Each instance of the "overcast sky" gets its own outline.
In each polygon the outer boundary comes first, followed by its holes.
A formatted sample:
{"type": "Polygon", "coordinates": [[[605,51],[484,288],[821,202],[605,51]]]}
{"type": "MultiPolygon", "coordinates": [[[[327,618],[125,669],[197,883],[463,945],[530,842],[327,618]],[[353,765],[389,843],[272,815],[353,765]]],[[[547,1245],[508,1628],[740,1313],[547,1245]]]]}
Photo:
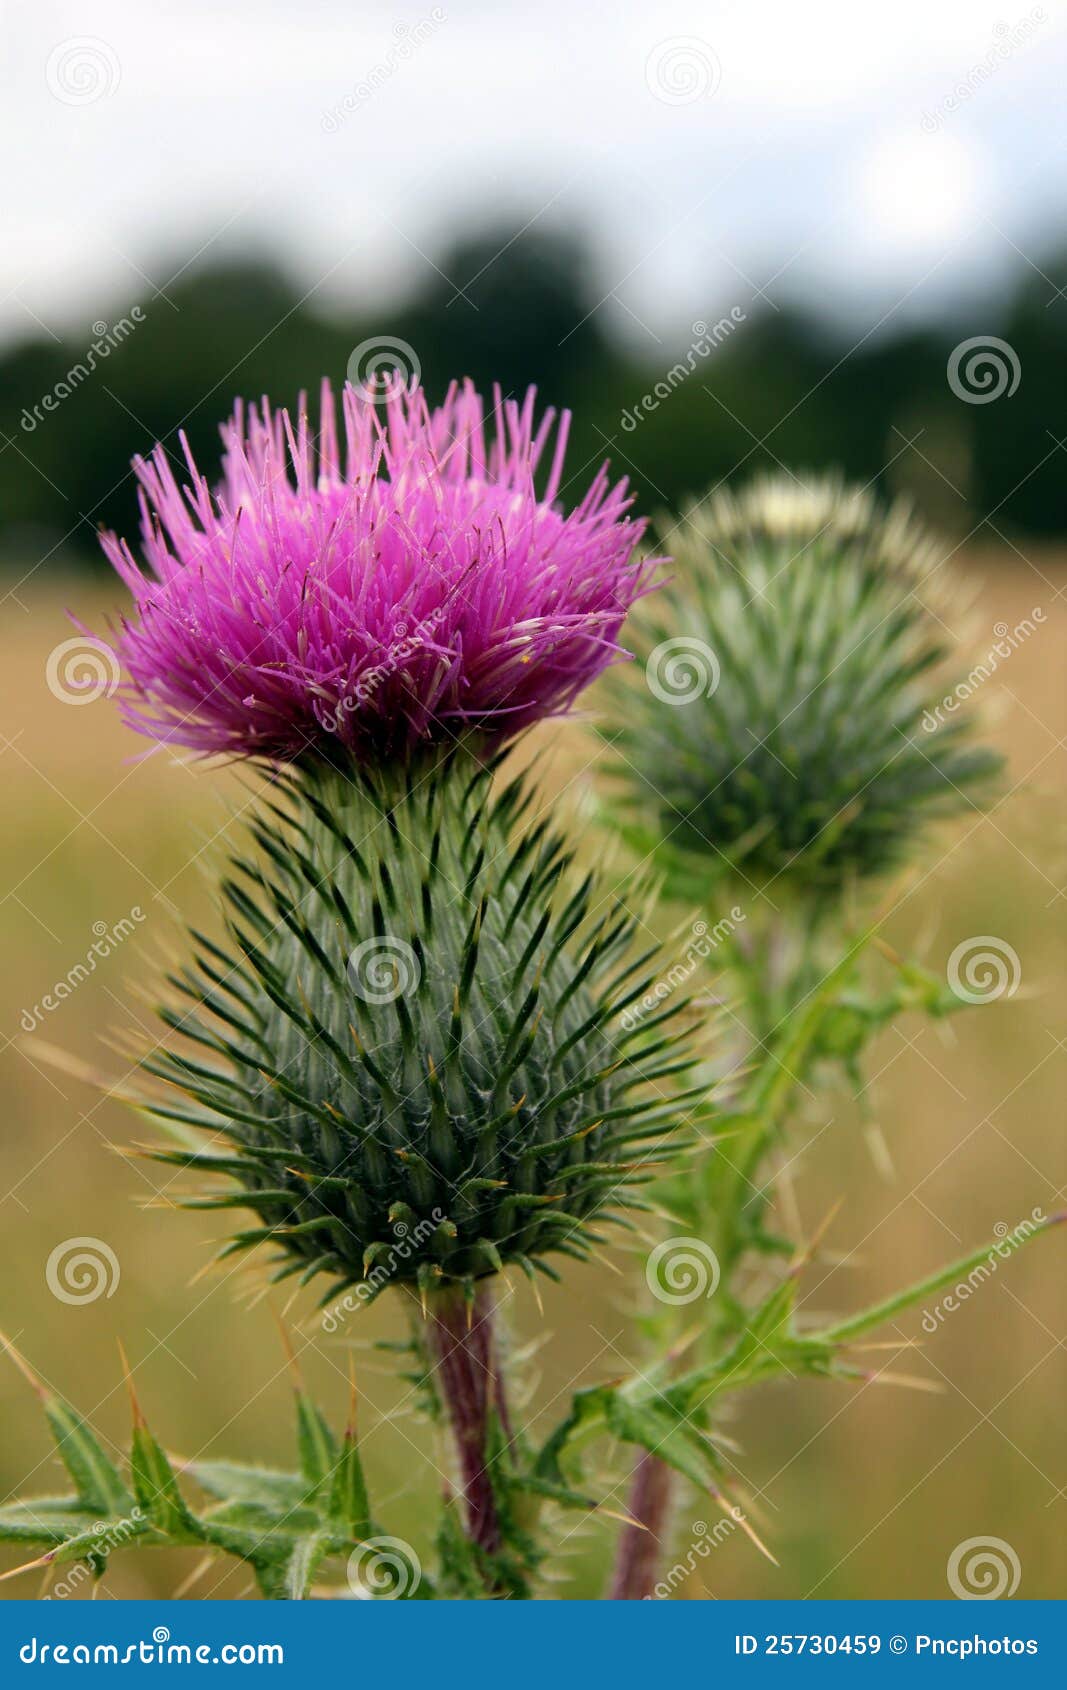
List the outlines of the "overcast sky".
{"type": "Polygon", "coordinates": [[[4,7],[0,111],[4,163],[0,338],[78,329],[147,298],[184,266],[228,253],[273,250],[321,300],[412,286],[457,230],[479,219],[531,219],[587,229],[597,255],[606,318],[639,338],[766,290],[772,299],[811,297],[838,315],[934,316],[960,295],[992,289],[1018,267],[1040,266],[1067,228],[1067,34],[1064,1],[868,0],[661,5],[589,0],[451,0],[363,6],[342,0],[170,0],[24,0],[4,7]]]}

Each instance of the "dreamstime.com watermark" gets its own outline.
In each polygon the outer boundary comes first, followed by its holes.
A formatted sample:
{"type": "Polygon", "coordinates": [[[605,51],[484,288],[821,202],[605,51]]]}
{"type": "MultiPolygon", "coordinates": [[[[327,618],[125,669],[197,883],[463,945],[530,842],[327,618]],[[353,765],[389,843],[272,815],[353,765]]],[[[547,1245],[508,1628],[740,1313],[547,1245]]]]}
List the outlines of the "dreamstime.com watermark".
{"type": "Polygon", "coordinates": [[[150,1638],[127,1644],[101,1642],[75,1643],[39,1641],[35,1635],[20,1647],[18,1659],[27,1666],[42,1665],[108,1667],[131,1665],[164,1666],[214,1665],[265,1666],[283,1665],[285,1658],[283,1644],[262,1642],[194,1644],[172,1642],[170,1629],[163,1625],[154,1627],[150,1638]]]}
{"type": "Polygon", "coordinates": [[[977,1264],[952,1290],[948,1292],[930,1309],[924,1310],[921,1322],[924,1332],[935,1333],[948,1315],[952,1314],[995,1274],[1001,1262],[1005,1261],[1048,1220],[1041,1207],[1035,1207],[1030,1216],[1024,1219],[1011,1230],[1004,1221],[993,1227],[999,1241],[990,1250],[985,1260],[977,1264]]]}
{"type": "Polygon", "coordinates": [[[59,1008],[96,970],[99,963],[107,959],[136,929],[147,918],[140,906],[134,906],[128,914],[112,925],[100,920],[93,923],[92,931],[95,937],[86,954],[31,1007],[22,1009],[19,1026],[28,1034],[36,1030],[47,1016],[59,1008]]]}
{"type": "Polygon", "coordinates": [[[86,1583],[93,1584],[113,1551],[120,1548],[138,1533],[146,1517],[136,1504],[127,1516],[117,1522],[97,1521],[89,1529],[94,1535],[93,1543],[85,1548],[86,1559],[79,1560],[42,1600],[61,1600],[77,1595],[86,1583]]]}
{"type": "Polygon", "coordinates": [[[747,312],[735,304],[728,314],[710,326],[702,319],[695,320],[691,326],[694,338],[683,359],[673,365],[633,407],[623,410],[620,416],[620,427],[627,432],[634,432],[647,415],[654,413],[695,371],[699,363],[705,359],[747,319],[747,312]]]}
{"type": "Polygon", "coordinates": [[[88,105],[109,97],[118,89],[121,79],[121,66],[117,55],[109,43],[97,37],[71,37],[57,44],[50,52],[45,71],[46,84],[51,95],[63,104],[74,106],[88,105]]]}
{"type": "Polygon", "coordinates": [[[390,934],[380,934],[362,941],[354,948],[347,959],[346,974],[353,993],[363,1001],[375,1006],[385,1005],[417,989],[421,976],[421,964],[412,946],[406,941],[390,934]]]}
{"type": "Polygon", "coordinates": [[[986,54],[969,68],[952,89],[931,109],[923,109],[920,127],[927,133],[936,133],[942,128],[946,120],[962,108],[999,70],[1004,63],[1029,44],[1036,30],[1047,22],[1048,14],[1043,6],[1037,6],[1013,25],[1001,20],[994,27],[995,38],[986,54]]]}
{"type": "Polygon", "coordinates": [[[359,1600],[394,1600],[413,1597],[421,1582],[422,1572],[420,1560],[413,1547],[404,1540],[389,1536],[368,1538],[353,1550],[347,1565],[347,1580],[352,1595],[359,1600]]]}
{"type": "Polygon", "coordinates": [[[362,1282],[336,1301],[322,1314],[322,1330],[331,1335],[339,1330],[347,1317],[368,1304],[395,1275],[398,1268],[420,1248],[447,1217],[442,1210],[436,1208],[412,1228],[402,1221],[393,1223],[394,1239],[375,1248],[375,1258],[362,1282]]]}
{"type": "Polygon", "coordinates": [[[646,86],[651,94],[662,103],[670,105],[686,105],[715,96],[722,79],[722,67],[717,54],[710,44],[701,38],[688,36],[669,37],[655,45],[647,57],[645,67],[646,86]]]}
{"type": "Polygon", "coordinates": [[[701,1299],[710,1299],[718,1288],[721,1272],[717,1256],[708,1244],[696,1237],[678,1236],[663,1241],[652,1249],[646,1260],[645,1272],[646,1284],[656,1300],[670,1306],[683,1306],[701,1299]]]}
{"type": "Polygon", "coordinates": [[[1013,1596],[1021,1580],[1021,1564],[1018,1554],[1006,1540],[991,1535],[970,1538],[955,1546],[950,1555],[946,1570],[948,1584],[956,1598],[964,1600],[995,1600],[1013,1596]]]}
{"type": "Polygon", "coordinates": [[[647,687],[657,700],[673,707],[683,707],[715,693],[721,678],[721,669],[716,653],[703,641],[693,636],[679,635],[663,641],[652,650],[645,666],[644,677],[647,687]]]}
{"type": "Polygon", "coordinates": [[[987,404],[1015,394],[1021,379],[1021,365],[1018,355],[1008,341],[990,334],[979,334],[961,342],[952,350],[947,363],[946,372],[949,388],[957,398],[968,404],[987,404]]]}
{"type": "Polygon", "coordinates": [[[1008,942],[995,935],[984,934],[971,936],[957,944],[950,955],[946,968],[947,982],[954,994],[962,1001],[972,1005],[980,1005],[1015,996],[1021,981],[1021,961],[1017,952],[1008,942]]]}
{"type": "Polygon", "coordinates": [[[146,319],[146,314],[139,305],[134,305],[130,312],[111,325],[101,319],[92,324],[93,340],[86,351],[33,407],[24,407],[20,421],[24,432],[31,433],[44,421],[47,414],[52,414],[88,380],[102,362],[121,346],[146,319]]]}
{"type": "Polygon", "coordinates": [[[729,1539],[746,1518],[740,1507],[732,1505],[727,1515],[710,1527],[707,1521],[698,1518],[693,1524],[691,1542],[683,1558],[672,1566],[663,1579],[658,1582],[645,1600],[663,1600],[672,1596],[679,1586],[689,1578],[696,1569],[698,1562],[707,1558],[715,1548],[729,1539]]]}
{"type": "Polygon", "coordinates": [[[733,905],[729,912],[709,929],[707,922],[701,919],[692,925],[690,939],[682,958],[672,966],[638,1002],[625,1010],[620,1018],[620,1027],[629,1032],[646,1016],[689,979],[703,961],[746,920],[746,915],[739,905],[733,905]]]}
{"type": "Polygon", "coordinates": [[[102,697],[112,697],[121,682],[121,666],[116,652],[104,641],[94,636],[80,635],[61,642],[50,652],[46,662],[45,676],[48,689],[59,702],[82,707],[102,697]]]}
{"type": "Polygon", "coordinates": [[[103,1297],[110,1299],[118,1289],[121,1276],[120,1263],[113,1249],[103,1240],[93,1237],[72,1237],[62,1241],[53,1248],[46,1263],[45,1276],[48,1288],[57,1300],[72,1306],[79,1306],[94,1302],[103,1297]]]}
{"type": "Polygon", "coordinates": [[[332,715],[331,724],[334,732],[341,733],[346,717],[367,706],[384,683],[411,657],[429,650],[433,647],[435,630],[445,618],[445,608],[441,607],[412,626],[402,621],[394,625],[393,640],[377,663],[360,674],[350,694],[345,697],[332,715]]]}
{"type": "Polygon", "coordinates": [[[415,52],[447,22],[447,14],[442,7],[434,7],[427,15],[411,26],[401,21],[394,26],[395,43],[388,48],[381,61],[375,64],[338,103],[322,114],[321,126],[326,134],[336,134],[346,119],[367,105],[387,82],[414,56],[415,52]]]}
{"type": "Polygon", "coordinates": [[[380,407],[387,406],[401,389],[412,390],[419,386],[421,379],[421,362],[415,349],[403,338],[387,334],[376,334],[359,343],[352,351],[347,361],[346,376],[361,401],[380,407]]]}
{"type": "Polygon", "coordinates": [[[969,674],[935,705],[925,711],[921,725],[925,732],[932,733],[945,724],[946,716],[952,715],[996,673],[1001,662],[1005,661],[1048,620],[1043,607],[1034,607],[1029,616],[1024,617],[1012,627],[1004,621],[997,622],[991,629],[996,639],[983,658],[973,666],[969,674]]]}

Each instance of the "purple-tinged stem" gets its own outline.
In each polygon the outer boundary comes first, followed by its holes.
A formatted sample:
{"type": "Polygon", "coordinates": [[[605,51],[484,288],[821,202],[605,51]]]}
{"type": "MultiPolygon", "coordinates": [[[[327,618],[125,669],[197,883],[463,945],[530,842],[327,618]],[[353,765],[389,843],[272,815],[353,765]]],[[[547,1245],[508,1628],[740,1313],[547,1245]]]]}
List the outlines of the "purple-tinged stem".
{"type": "Polygon", "coordinates": [[[498,1365],[493,1325],[494,1307],[493,1295],[483,1282],[477,1286],[473,1306],[460,1293],[446,1293],[433,1298],[426,1317],[428,1341],[435,1368],[435,1377],[445,1403],[457,1451],[469,1534],[473,1542],[490,1554],[501,1548],[501,1530],[486,1456],[490,1411],[494,1408],[507,1435],[510,1431],[503,1384],[498,1365]]]}
{"type": "Polygon", "coordinates": [[[633,1477],[628,1511],[639,1524],[623,1526],[610,1593],[611,1600],[641,1600],[652,1596],[656,1586],[660,1553],[667,1534],[671,1502],[672,1470],[657,1456],[645,1451],[641,1456],[633,1477]]]}

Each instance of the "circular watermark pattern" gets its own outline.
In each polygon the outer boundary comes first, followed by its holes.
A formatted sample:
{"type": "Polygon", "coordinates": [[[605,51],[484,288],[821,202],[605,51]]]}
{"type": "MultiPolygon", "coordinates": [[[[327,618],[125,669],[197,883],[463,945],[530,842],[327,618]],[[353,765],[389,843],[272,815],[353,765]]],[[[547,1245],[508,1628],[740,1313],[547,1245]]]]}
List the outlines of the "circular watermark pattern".
{"type": "Polygon", "coordinates": [[[720,1276],[720,1264],[714,1252],[703,1240],[693,1237],[675,1237],[662,1242],[651,1251],[646,1261],[645,1276],[649,1289],[658,1301],[674,1306],[686,1305],[702,1298],[710,1298],[718,1287],[720,1276]]]}
{"type": "Polygon", "coordinates": [[[947,373],[949,387],[956,397],[970,404],[986,404],[1015,393],[1021,378],[1021,365],[1017,354],[1008,342],[993,335],[979,335],[959,343],[948,358],[947,373]]]}
{"type": "Polygon", "coordinates": [[[348,360],[347,377],[361,400],[374,405],[384,405],[402,386],[412,390],[421,382],[421,362],[413,347],[406,340],[386,335],[369,337],[354,348],[348,360]]]}
{"type": "Polygon", "coordinates": [[[660,702],[683,707],[701,697],[710,697],[718,687],[721,676],[720,666],[716,655],[705,642],[690,636],[677,636],[662,642],[650,653],[645,672],[646,685],[660,702]]]}
{"type": "Polygon", "coordinates": [[[682,105],[713,97],[722,80],[721,64],[714,50],[706,41],[696,37],[680,36],[666,39],[655,46],[647,58],[645,69],[646,83],[653,96],[665,104],[682,105]]]}
{"type": "Polygon", "coordinates": [[[68,105],[86,105],[108,97],[116,91],[121,79],[121,67],[117,56],[109,44],[95,37],[76,37],[65,40],[53,48],[47,61],[46,79],[49,90],[56,99],[68,105]]]}
{"type": "Polygon", "coordinates": [[[109,1298],[115,1294],[120,1280],[120,1266],[117,1256],[108,1244],[94,1237],[76,1237],[67,1239],[55,1246],[48,1257],[45,1273],[47,1286],[57,1299],[69,1305],[81,1305],[93,1302],[103,1296],[109,1298]]]}
{"type": "Polygon", "coordinates": [[[346,970],[349,983],[357,996],[371,1005],[384,1005],[416,989],[421,978],[421,967],[417,956],[410,944],[392,935],[386,934],[361,941],[349,955],[346,970]]]}
{"type": "Polygon", "coordinates": [[[110,697],[116,690],[122,677],[118,656],[106,642],[89,636],[79,636],[65,641],[53,648],[46,662],[46,681],[49,689],[57,699],[66,704],[85,705],[101,697],[110,697]]]}
{"type": "Polygon", "coordinates": [[[947,981],[954,994],[963,1001],[976,1005],[988,1003],[1004,997],[1013,998],[1021,981],[1021,963],[1018,954],[1010,944],[995,935],[977,935],[964,940],[953,949],[947,964],[947,981]]]}
{"type": "Polygon", "coordinates": [[[359,1599],[375,1599],[394,1600],[412,1596],[418,1588],[422,1577],[421,1563],[414,1549],[404,1540],[388,1536],[368,1538],[351,1553],[347,1565],[347,1579],[352,1594],[359,1599]]]}
{"type": "Polygon", "coordinates": [[[949,1586],[957,1598],[967,1600],[994,1600],[1014,1595],[1021,1579],[1021,1565],[1018,1555],[1010,1544],[996,1536],[978,1536],[966,1540],[954,1547],[947,1564],[947,1578],[949,1586]]]}

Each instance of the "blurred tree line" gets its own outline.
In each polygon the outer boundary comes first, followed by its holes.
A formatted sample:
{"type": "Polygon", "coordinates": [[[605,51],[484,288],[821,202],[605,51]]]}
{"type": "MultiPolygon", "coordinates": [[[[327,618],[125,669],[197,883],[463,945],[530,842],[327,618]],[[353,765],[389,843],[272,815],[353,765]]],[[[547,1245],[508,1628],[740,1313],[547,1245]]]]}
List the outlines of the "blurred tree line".
{"type": "MultiPolygon", "coordinates": [[[[747,475],[776,461],[795,468],[841,468],[850,478],[912,493],[926,513],[959,534],[988,519],[1006,536],[1056,536],[1067,530],[1067,465],[1058,441],[1067,435],[1061,398],[1067,367],[1067,301],[1033,273],[996,310],[962,313],[950,328],[906,331],[863,341],[799,311],[740,299],[732,321],[709,304],[705,338],[637,350],[611,335],[581,243],[567,236],[495,231],[457,244],[418,295],[401,307],[359,300],[349,313],[326,314],[270,262],[232,262],[187,276],[161,297],[142,299],[141,316],[87,375],[68,384],[67,373],[85,359],[88,341],[33,339],[0,357],[0,563],[19,568],[48,552],[67,561],[96,557],[94,530],[102,524],[131,534],[138,516],[129,458],[161,438],[176,455],[180,426],[209,477],[218,459],[217,425],[237,393],[292,403],[303,386],[314,392],[321,374],[342,383],[352,349],[369,338],[398,337],[415,349],[431,399],[457,374],[516,393],[535,381],[544,401],[573,407],[576,417],[569,463],[571,473],[608,455],[618,472],[630,475],[643,509],[673,507],[722,478],[747,475]],[[1015,392],[981,404],[959,398],[946,378],[953,347],[977,334],[1000,336],[1014,352],[1021,375],[1015,392]]],[[[1048,270],[1057,287],[1067,283],[1067,261],[1048,270]]]]}

